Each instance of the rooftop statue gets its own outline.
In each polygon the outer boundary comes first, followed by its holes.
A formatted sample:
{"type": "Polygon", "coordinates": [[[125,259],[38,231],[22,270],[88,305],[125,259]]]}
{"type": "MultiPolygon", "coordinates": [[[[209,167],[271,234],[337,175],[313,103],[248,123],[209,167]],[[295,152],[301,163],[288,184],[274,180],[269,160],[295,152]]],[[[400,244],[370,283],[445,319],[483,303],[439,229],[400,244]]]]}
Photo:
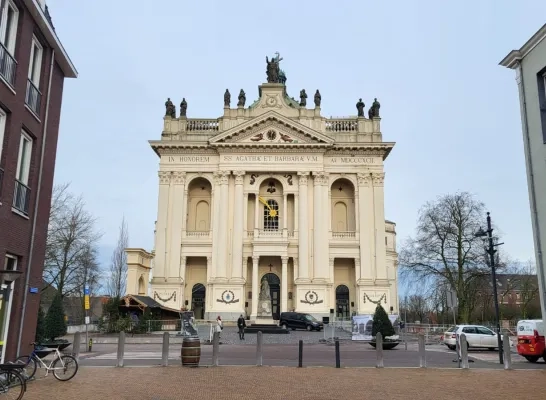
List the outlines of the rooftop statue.
{"type": "Polygon", "coordinates": [[[314,97],[314,102],[316,107],[320,107],[321,103],[321,95],[318,89],[317,89],[315,94],[314,97]]]}
{"type": "Polygon", "coordinates": [[[185,99],[184,97],[180,105],[180,117],[186,117],[187,107],[187,103],[185,99]]]}
{"type": "Polygon", "coordinates": [[[377,98],[374,98],[374,101],[368,112],[369,119],[375,118],[379,118],[380,114],[379,116],[380,103],[377,100],[377,98]]]}
{"type": "Polygon", "coordinates": [[[356,105],[356,106],[358,113],[358,117],[364,117],[364,109],[365,105],[361,98],[360,98],[356,105]]]}
{"type": "Polygon", "coordinates": [[[231,95],[228,89],[226,89],[224,96],[224,107],[228,107],[229,109],[231,100],[231,95]]]}
{"type": "Polygon", "coordinates": [[[266,55],[267,70],[266,68],[267,80],[268,83],[286,83],[286,76],[284,71],[280,70],[279,62],[283,60],[278,52],[276,52],[274,57],[270,60],[266,55]]]}
{"type": "Polygon", "coordinates": [[[176,118],[176,112],[175,107],[169,97],[168,100],[165,102],[166,112],[165,116],[169,116],[173,118],[176,118]]]}
{"type": "Polygon", "coordinates": [[[244,107],[245,105],[246,99],[246,95],[243,89],[241,89],[238,97],[238,101],[237,106],[240,107],[244,107]]]}
{"type": "Polygon", "coordinates": [[[304,88],[300,92],[300,101],[299,105],[302,107],[305,107],[306,105],[307,97],[308,97],[304,88]]]}

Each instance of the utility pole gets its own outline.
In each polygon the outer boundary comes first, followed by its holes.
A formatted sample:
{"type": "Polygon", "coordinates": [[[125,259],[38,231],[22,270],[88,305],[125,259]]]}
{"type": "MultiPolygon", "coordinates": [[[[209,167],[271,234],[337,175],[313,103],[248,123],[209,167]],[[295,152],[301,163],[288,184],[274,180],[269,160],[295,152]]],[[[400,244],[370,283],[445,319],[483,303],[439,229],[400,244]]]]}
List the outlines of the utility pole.
{"type": "Polygon", "coordinates": [[[494,244],[492,235],[493,229],[492,229],[490,213],[487,211],[487,231],[483,231],[481,228],[475,235],[477,237],[487,237],[488,243],[488,247],[485,249],[490,259],[490,264],[492,272],[492,278],[494,302],[495,309],[496,325],[498,347],[500,364],[504,364],[503,347],[501,335],[499,306],[498,301],[495,259],[494,255],[498,251],[494,248],[505,243],[494,244]]]}

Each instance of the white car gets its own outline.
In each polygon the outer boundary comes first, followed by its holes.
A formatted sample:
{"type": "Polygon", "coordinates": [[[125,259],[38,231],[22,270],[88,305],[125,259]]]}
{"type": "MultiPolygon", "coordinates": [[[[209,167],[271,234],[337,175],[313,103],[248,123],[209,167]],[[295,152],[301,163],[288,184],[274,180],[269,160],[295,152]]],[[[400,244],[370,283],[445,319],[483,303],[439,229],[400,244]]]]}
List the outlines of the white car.
{"type": "Polygon", "coordinates": [[[451,350],[456,350],[456,335],[464,333],[466,337],[468,348],[487,348],[490,350],[494,350],[498,348],[497,334],[489,328],[478,325],[458,325],[451,328],[444,333],[444,344],[451,350]]]}

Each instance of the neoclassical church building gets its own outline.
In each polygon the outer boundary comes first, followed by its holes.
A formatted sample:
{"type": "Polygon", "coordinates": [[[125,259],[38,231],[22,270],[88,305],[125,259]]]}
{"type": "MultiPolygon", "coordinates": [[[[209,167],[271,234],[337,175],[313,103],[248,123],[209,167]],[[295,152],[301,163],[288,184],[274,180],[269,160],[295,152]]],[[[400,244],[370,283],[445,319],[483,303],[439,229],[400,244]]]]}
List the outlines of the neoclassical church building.
{"type": "Polygon", "coordinates": [[[279,66],[281,58],[267,59],[267,82],[259,86],[259,99],[246,106],[246,95],[241,89],[236,106],[231,107],[231,94],[225,90],[223,114],[217,119],[187,118],[188,103],[183,99],[177,118],[174,104],[168,99],[161,140],[150,140],[150,145],[159,158],[159,195],[154,250],[150,252],[136,248],[126,249],[128,256],[128,294],[148,295],[148,282],[151,277],[151,298],[168,308],[193,310],[197,319],[235,319],[242,313],[254,320],[258,311],[258,298],[262,280],[268,280],[274,319],[283,311],[307,312],[317,317],[329,315],[333,308],[337,318],[349,318],[352,314],[372,314],[379,301],[388,312],[398,313],[396,233],[394,223],[384,219],[384,162],[395,143],[384,141],[380,128],[379,103],[375,100],[365,116],[364,103],[359,100],[355,117],[326,118],[321,115],[321,96],[318,90],[312,96],[312,105],[307,104],[307,93],[302,89],[299,102],[287,94],[286,78],[279,66]]]}

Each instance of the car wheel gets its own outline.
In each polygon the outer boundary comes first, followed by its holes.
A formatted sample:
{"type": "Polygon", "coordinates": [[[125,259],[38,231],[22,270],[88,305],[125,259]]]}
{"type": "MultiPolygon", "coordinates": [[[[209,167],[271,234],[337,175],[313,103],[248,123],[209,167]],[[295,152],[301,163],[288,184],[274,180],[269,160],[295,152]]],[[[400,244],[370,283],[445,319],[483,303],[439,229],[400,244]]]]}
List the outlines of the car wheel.
{"type": "Polygon", "coordinates": [[[283,322],[282,327],[284,330],[287,330],[287,326],[285,322],[284,324],[283,322]]]}
{"type": "Polygon", "coordinates": [[[311,331],[312,329],[313,328],[309,325],[307,325],[306,329],[308,330],[306,331],[311,331]]]}
{"type": "Polygon", "coordinates": [[[456,350],[456,346],[451,345],[447,345],[448,349],[453,351],[456,350]]]}
{"type": "Polygon", "coordinates": [[[536,363],[539,359],[541,357],[537,356],[525,356],[526,360],[532,363],[536,363]]]}

